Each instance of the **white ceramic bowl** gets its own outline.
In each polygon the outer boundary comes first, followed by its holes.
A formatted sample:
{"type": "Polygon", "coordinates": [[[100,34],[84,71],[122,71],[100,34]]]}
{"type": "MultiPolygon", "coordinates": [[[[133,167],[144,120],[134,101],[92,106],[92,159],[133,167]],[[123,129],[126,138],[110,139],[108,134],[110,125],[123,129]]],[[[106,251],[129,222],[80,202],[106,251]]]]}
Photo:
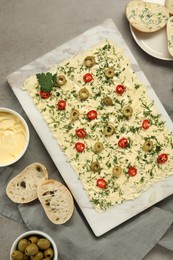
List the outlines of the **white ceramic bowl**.
{"type": "Polygon", "coordinates": [[[50,242],[54,252],[54,254],[53,258],[50,259],[53,260],[58,260],[58,250],[55,242],[52,238],[51,236],[46,233],[42,231],[36,230],[30,230],[32,231],[28,231],[24,233],[17,237],[15,241],[13,242],[10,252],[10,260],[13,260],[11,256],[12,252],[17,249],[18,242],[22,239],[25,238],[27,238],[34,235],[44,238],[47,238],[50,242]]]}
{"type": "MultiPolygon", "coordinates": [[[[0,162],[0,167],[8,166],[18,161],[24,154],[28,146],[30,137],[28,125],[22,116],[13,110],[8,108],[0,107],[0,140],[5,139],[4,144],[0,143],[0,157],[1,155],[0,162]],[[6,127],[5,123],[9,125],[9,121],[4,119],[4,118],[8,118],[10,117],[11,118],[11,122],[16,122],[15,118],[16,118],[20,121],[19,122],[16,127],[16,128],[20,126],[24,129],[25,133],[25,138],[21,146],[21,149],[17,151],[15,155],[13,153],[13,157],[11,156],[12,152],[12,144],[13,142],[16,146],[15,142],[15,138],[17,135],[17,133],[14,126],[12,128],[12,123],[10,127],[6,127]],[[14,136],[12,135],[12,131],[14,131],[14,136]],[[7,143],[8,144],[4,147],[5,143],[7,143]],[[7,155],[5,159],[4,154],[7,155]],[[11,139],[14,137],[14,140],[11,139]]],[[[14,146],[15,151],[17,150],[14,146]]],[[[23,140],[24,138],[20,138],[23,140]]],[[[19,139],[19,134],[18,137],[19,139]]]]}

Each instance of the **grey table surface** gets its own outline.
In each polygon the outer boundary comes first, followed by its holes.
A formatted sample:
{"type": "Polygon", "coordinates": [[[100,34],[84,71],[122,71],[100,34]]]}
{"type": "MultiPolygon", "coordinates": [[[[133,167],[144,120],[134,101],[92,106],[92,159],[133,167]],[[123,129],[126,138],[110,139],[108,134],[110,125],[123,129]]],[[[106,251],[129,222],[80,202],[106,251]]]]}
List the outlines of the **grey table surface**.
{"type": "MultiPolygon", "coordinates": [[[[37,159],[46,158],[46,162],[49,166],[49,171],[55,171],[55,166],[29,121],[18,101],[14,95],[6,80],[7,75],[57,47],[87,30],[101,23],[108,18],[112,18],[130,49],[135,57],[139,65],[151,84],[171,118],[173,119],[173,61],[165,61],[154,58],[147,54],[137,46],[130,32],[128,23],[125,17],[125,5],[130,1],[124,0],[107,0],[90,0],[86,1],[82,0],[22,0],[12,0],[8,1],[4,0],[0,0],[0,106],[12,108],[23,115],[28,123],[33,136],[35,135],[36,143],[30,143],[30,149],[39,147],[42,150],[37,159]]],[[[10,247],[16,236],[27,230],[27,227],[23,224],[10,219],[0,214],[0,260],[8,260],[10,247]]],[[[157,245],[146,255],[145,260],[168,260],[173,259],[173,252],[157,245]]],[[[15,171],[21,171],[23,166],[21,160],[12,166],[15,171]]],[[[24,157],[28,162],[33,160],[32,156],[28,159],[27,151],[24,157]]]]}

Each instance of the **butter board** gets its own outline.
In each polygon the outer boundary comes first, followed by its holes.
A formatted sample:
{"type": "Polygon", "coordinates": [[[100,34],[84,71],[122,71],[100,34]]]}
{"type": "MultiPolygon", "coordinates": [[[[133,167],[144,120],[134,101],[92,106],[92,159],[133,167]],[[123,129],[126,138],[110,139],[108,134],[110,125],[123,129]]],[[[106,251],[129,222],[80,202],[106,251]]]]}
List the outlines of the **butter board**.
{"type": "Polygon", "coordinates": [[[151,87],[147,79],[140,69],[135,59],[125,43],[118,30],[112,20],[108,19],[101,24],[85,32],[81,35],[75,38],[29,64],[9,75],[7,79],[15,94],[29,118],[39,135],[41,139],[61,174],[72,193],[83,213],[95,235],[98,236],[102,235],[108,231],[134,216],[161,200],[172,194],[173,177],[170,177],[161,182],[157,183],[146,191],[137,199],[131,201],[127,201],[121,204],[116,206],[105,212],[99,213],[93,208],[76,174],[68,163],[66,157],[59,147],[56,141],[53,137],[42,117],[33,104],[33,103],[27,92],[23,90],[23,83],[27,77],[37,73],[49,70],[54,64],[58,64],[76,54],[84,50],[88,49],[105,39],[109,39],[115,41],[117,45],[122,46],[125,50],[124,54],[130,59],[132,68],[140,79],[147,87],[149,96],[154,100],[168,127],[172,132],[173,128],[172,122],[155,93],[151,87]]]}

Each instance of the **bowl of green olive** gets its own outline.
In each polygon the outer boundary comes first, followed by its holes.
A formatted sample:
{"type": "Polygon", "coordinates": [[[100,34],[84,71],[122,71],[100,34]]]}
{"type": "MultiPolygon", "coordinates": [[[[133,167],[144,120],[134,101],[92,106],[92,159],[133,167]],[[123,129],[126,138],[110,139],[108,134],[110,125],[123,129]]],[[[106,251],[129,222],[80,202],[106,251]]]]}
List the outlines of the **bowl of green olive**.
{"type": "Polygon", "coordinates": [[[10,252],[10,260],[31,260],[29,259],[36,260],[58,260],[58,250],[56,244],[52,238],[47,234],[44,232],[36,230],[31,230],[33,231],[28,231],[22,234],[18,237],[16,239],[12,245],[10,252]]]}

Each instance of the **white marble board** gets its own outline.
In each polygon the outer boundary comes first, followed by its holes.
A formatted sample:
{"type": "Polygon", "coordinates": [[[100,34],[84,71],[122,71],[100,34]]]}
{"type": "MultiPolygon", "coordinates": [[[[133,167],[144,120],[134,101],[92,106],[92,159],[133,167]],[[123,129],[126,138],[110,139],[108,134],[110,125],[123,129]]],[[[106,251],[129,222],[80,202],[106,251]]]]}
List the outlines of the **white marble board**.
{"type": "Polygon", "coordinates": [[[142,193],[140,197],[134,200],[125,202],[120,205],[117,205],[104,213],[98,213],[92,206],[83,188],[81,183],[78,179],[77,175],[73,170],[68,162],[66,157],[59,147],[56,140],[53,137],[47,125],[43,120],[41,115],[36,108],[27,92],[22,89],[24,80],[29,76],[37,73],[44,72],[51,68],[53,64],[58,64],[67,59],[84,50],[88,49],[102,40],[107,39],[115,41],[119,46],[123,46],[125,55],[129,57],[133,69],[141,80],[147,87],[149,96],[154,100],[167,125],[172,132],[173,130],[173,124],[167,113],[155,93],[147,79],[139,67],[133,55],[120,34],[115,24],[111,19],[107,19],[102,24],[90,29],[77,37],[51,51],[45,55],[16,71],[9,75],[7,79],[11,87],[26,113],[54,162],[61,174],[68,187],[71,191],[73,195],[90,226],[96,236],[100,236],[124,222],[148,208],[163,199],[167,197],[173,193],[173,176],[169,177],[163,181],[157,183],[147,190],[142,193]]]}

